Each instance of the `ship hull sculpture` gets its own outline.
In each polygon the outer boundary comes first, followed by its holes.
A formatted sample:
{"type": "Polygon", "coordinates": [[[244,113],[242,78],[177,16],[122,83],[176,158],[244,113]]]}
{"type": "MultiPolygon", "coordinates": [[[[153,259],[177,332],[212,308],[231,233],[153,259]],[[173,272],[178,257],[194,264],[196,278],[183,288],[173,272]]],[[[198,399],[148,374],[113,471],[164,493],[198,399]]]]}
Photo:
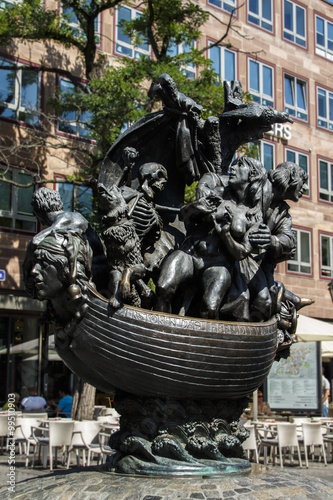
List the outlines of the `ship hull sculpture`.
{"type": "Polygon", "coordinates": [[[286,199],[299,200],[307,179],[305,172],[296,164],[281,164],[268,176],[260,162],[243,156],[231,162],[236,149],[243,143],[260,138],[274,122],[291,121],[287,115],[267,107],[243,104],[240,82],[225,83],[225,110],[219,118],[201,119],[201,106],[179,92],[168,75],[163,75],[153,91],[164,103],[163,110],[145,117],[128,129],[110,149],[101,167],[98,184],[102,242],[79,213],[64,213],[58,194],[43,187],[35,192],[32,204],[36,215],[47,227],[30,241],[24,265],[24,277],[27,291],[37,299],[47,301],[46,320],[56,324],[56,344],[59,355],[73,372],[101,390],[115,394],[115,406],[120,415],[120,430],[111,435],[110,445],[116,452],[108,461],[109,469],[117,472],[150,475],[237,474],[249,472],[251,468],[241,446],[248,433],[239,423],[239,417],[247,405],[249,395],[264,382],[275,359],[287,355],[296,327],[297,310],[313,301],[295,296],[273,278],[274,265],[291,257],[296,248],[286,199]],[[195,200],[183,207],[184,186],[198,180],[195,200]]]}

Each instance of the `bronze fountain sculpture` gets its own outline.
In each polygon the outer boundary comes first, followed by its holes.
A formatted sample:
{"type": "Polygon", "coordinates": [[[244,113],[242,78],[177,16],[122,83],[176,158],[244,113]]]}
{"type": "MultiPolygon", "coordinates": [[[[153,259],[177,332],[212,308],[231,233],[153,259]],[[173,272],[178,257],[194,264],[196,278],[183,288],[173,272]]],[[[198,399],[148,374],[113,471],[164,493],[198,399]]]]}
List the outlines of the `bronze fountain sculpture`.
{"type": "Polygon", "coordinates": [[[99,389],[115,394],[115,407],[121,415],[120,430],[111,435],[110,445],[117,451],[108,461],[110,470],[123,473],[162,475],[237,474],[250,472],[250,463],[244,459],[242,444],[248,433],[239,423],[239,417],[247,405],[249,395],[263,383],[274,360],[287,354],[295,333],[297,310],[313,301],[297,297],[274,279],[274,268],[277,263],[291,258],[296,248],[287,199],[298,201],[308,177],[299,166],[290,162],[281,164],[268,174],[259,160],[242,156],[233,160],[236,149],[244,143],[258,139],[276,122],[292,121],[286,114],[265,106],[243,103],[240,82],[225,82],[225,109],[219,118],[201,119],[202,107],[178,91],[172,79],[165,73],[153,91],[164,103],[163,110],[146,116],[133,125],[112,145],[101,166],[98,183],[102,243],[80,214],[63,212],[59,195],[46,187],[36,191],[32,202],[36,215],[48,227],[33,238],[29,245],[24,266],[26,288],[33,297],[47,301],[46,320],[56,324],[56,344],[59,355],[72,371],[99,389]],[[184,206],[184,186],[198,180],[195,200],[184,206]]]}

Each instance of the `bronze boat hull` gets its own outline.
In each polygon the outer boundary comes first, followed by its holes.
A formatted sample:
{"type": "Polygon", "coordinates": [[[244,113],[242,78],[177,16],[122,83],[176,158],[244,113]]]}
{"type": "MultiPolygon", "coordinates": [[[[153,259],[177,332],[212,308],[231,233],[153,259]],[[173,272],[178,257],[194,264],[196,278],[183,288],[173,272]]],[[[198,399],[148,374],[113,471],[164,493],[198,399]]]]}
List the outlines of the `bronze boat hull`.
{"type": "Polygon", "coordinates": [[[125,306],[117,310],[111,309],[106,299],[92,290],[88,288],[88,308],[83,318],[69,331],[67,339],[57,338],[57,349],[59,354],[72,371],[91,384],[104,391],[113,392],[118,389],[143,397],[204,398],[237,399],[250,394],[261,385],[268,375],[277,350],[277,321],[274,317],[270,321],[259,323],[238,323],[215,321],[172,315],[125,306]]]}

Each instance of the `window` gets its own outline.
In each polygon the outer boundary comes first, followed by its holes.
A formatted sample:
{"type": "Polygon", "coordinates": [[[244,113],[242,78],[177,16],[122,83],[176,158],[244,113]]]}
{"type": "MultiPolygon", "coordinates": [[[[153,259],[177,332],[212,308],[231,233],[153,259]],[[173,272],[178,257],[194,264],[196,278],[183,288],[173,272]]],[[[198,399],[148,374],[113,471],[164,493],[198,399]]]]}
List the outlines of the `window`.
{"type": "Polygon", "coordinates": [[[267,172],[274,168],[274,155],[275,153],[273,144],[260,140],[262,141],[251,142],[250,141],[249,146],[257,146],[258,150],[258,153],[257,158],[264,166],[267,172]]]}
{"type": "MultiPolygon", "coordinates": [[[[79,21],[72,7],[62,5],[62,13],[66,16],[68,23],[72,26],[73,30],[73,32],[79,36],[79,35],[83,35],[83,31],[81,30],[79,21]]],[[[95,30],[95,34],[98,36],[100,33],[100,27],[101,23],[100,19],[100,15],[98,15],[95,20],[94,24],[95,30]]]]}
{"type": "Polygon", "coordinates": [[[283,36],[285,39],[290,41],[302,47],[306,47],[306,13],[305,9],[296,3],[289,0],[284,0],[284,13],[283,36]]]}
{"type": "Polygon", "coordinates": [[[316,54],[331,60],[333,62],[333,23],[327,20],[316,15],[316,54]]]}
{"type": "Polygon", "coordinates": [[[40,76],[37,71],[28,69],[17,69],[12,61],[6,60],[0,57],[0,65],[7,69],[0,69],[0,117],[8,118],[21,121],[31,125],[38,125],[39,121],[40,95],[40,76]]]}
{"type": "Polygon", "coordinates": [[[296,118],[300,120],[308,121],[308,110],[307,87],[307,83],[298,78],[290,75],[284,75],[284,89],[285,111],[291,116],[296,118]]]}
{"type": "Polygon", "coordinates": [[[320,237],[321,264],[321,277],[326,277],[333,278],[333,236],[321,234],[320,237]]]}
{"type": "MultiPolygon", "coordinates": [[[[86,111],[74,110],[76,111],[66,111],[62,113],[58,120],[58,131],[83,138],[89,138],[90,132],[88,125],[90,120],[90,112],[86,111]]],[[[68,81],[61,78],[59,82],[60,91],[66,93],[70,94],[74,92],[75,88],[74,84],[68,81]]]]}
{"type": "MultiPolygon", "coordinates": [[[[286,161],[289,161],[298,164],[307,174],[309,179],[309,159],[308,155],[300,152],[288,149],[286,149],[286,161]]],[[[303,195],[308,196],[310,195],[309,188],[308,188],[304,191],[303,195]]],[[[308,179],[308,183],[309,185],[309,181],[308,179]]]]}
{"type": "MultiPolygon", "coordinates": [[[[256,143],[259,149],[259,159],[262,163],[267,171],[273,170],[274,166],[274,145],[270,143],[263,141],[259,141],[256,143]]],[[[251,143],[249,144],[253,144],[255,143],[251,143]]]]}
{"type": "Polygon", "coordinates": [[[232,10],[236,8],[236,0],[208,0],[208,4],[209,4],[224,10],[228,12],[232,12],[232,10]]]}
{"type": "Polygon", "coordinates": [[[318,112],[317,121],[318,126],[327,129],[331,131],[333,130],[333,92],[321,88],[317,88],[317,114],[318,112]]]}
{"type": "Polygon", "coordinates": [[[119,25],[120,21],[130,21],[142,15],[138,10],[126,6],[122,6],[117,9],[117,16],[116,39],[116,53],[129,57],[138,59],[142,55],[150,56],[149,44],[144,42],[137,46],[132,45],[131,39],[128,35],[124,33],[123,29],[119,25]]]}
{"type": "Polygon", "coordinates": [[[323,160],[319,160],[319,199],[325,201],[333,203],[333,163],[323,160]]]}
{"type": "Polygon", "coordinates": [[[249,91],[254,101],[260,104],[269,106],[274,107],[274,102],[273,75],[273,68],[263,63],[256,61],[252,59],[249,59],[249,91]]]}
{"type": "MultiPolygon", "coordinates": [[[[181,54],[185,54],[191,51],[192,48],[194,48],[194,41],[189,45],[185,44],[185,42],[184,42],[180,44],[171,43],[168,49],[167,53],[170,57],[174,57],[181,54]]],[[[196,71],[195,66],[191,63],[187,63],[182,69],[183,73],[185,74],[188,79],[194,79],[196,75],[196,71]]]]}
{"type": "Polygon", "coordinates": [[[267,143],[263,141],[260,141],[260,155],[261,161],[267,171],[272,170],[274,167],[274,148],[273,144],[267,143]]]}
{"type": "Polygon", "coordinates": [[[301,274],[312,275],[311,250],[311,235],[310,231],[303,230],[297,229],[293,229],[296,241],[296,250],[295,254],[293,258],[287,262],[287,268],[289,272],[293,272],[301,274]]]}
{"type": "MultiPolygon", "coordinates": [[[[0,227],[25,231],[35,233],[37,229],[37,221],[33,214],[31,203],[32,196],[34,189],[33,185],[27,188],[14,186],[3,181],[0,181],[0,227]]],[[[7,170],[5,176],[6,178],[22,185],[28,184],[33,181],[33,177],[27,173],[17,169],[7,170]]],[[[4,173],[4,169],[2,169],[2,173],[4,173]]]]}
{"type": "Polygon", "coordinates": [[[93,192],[91,188],[86,186],[75,186],[72,184],[62,183],[58,183],[57,187],[64,205],[64,211],[76,211],[80,212],[84,216],[88,217],[92,215],[93,207],[93,192]]]}
{"type": "Polygon", "coordinates": [[[272,0],[248,0],[248,22],[260,27],[268,31],[273,32],[273,21],[272,0]]]}
{"type": "Polygon", "coordinates": [[[20,0],[0,0],[0,9],[4,9],[8,6],[12,5],[18,2],[20,0]]]}
{"type": "Polygon", "coordinates": [[[209,49],[209,57],[212,61],[212,67],[219,76],[222,83],[225,80],[231,81],[236,80],[236,53],[224,48],[218,46],[214,46],[209,49]]]}

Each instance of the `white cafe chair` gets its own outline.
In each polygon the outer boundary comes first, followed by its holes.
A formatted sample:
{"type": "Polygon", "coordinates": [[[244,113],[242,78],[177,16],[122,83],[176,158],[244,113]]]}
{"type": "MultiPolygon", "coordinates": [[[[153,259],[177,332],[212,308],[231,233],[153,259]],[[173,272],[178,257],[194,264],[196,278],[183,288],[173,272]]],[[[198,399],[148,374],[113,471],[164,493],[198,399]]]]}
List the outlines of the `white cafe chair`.
{"type": "Polygon", "coordinates": [[[104,462],[104,457],[112,455],[116,453],[116,451],[110,447],[109,443],[111,434],[115,431],[112,430],[102,429],[99,434],[99,442],[101,451],[101,455],[100,462],[102,465],[104,462]]]}
{"type": "Polygon", "coordinates": [[[40,420],[44,420],[48,418],[48,413],[46,412],[39,412],[41,413],[35,412],[23,412],[21,416],[23,417],[21,418],[36,418],[40,420]]]}
{"type": "MultiPolygon", "coordinates": [[[[36,435],[37,433],[37,429],[39,426],[40,422],[38,418],[24,418],[22,416],[16,417],[15,424],[15,429],[14,438],[19,447],[19,453],[22,454],[22,443],[23,445],[23,450],[26,456],[25,467],[28,467],[29,463],[30,446],[36,446],[36,440],[32,433],[32,427],[36,428],[36,435]]],[[[39,434],[41,436],[41,430],[39,434]]]]}
{"type": "Polygon", "coordinates": [[[115,415],[113,415],[109,414],[109,415],[102,416],[98,416],[97,419],[97,421],[101,424],[105,423],[110,425],[112,426],[113,424],[115,429],[119,428],[119,424],[120,416],[119,414],[115,415]]]}
{"type": "Polygon", "coordinates": [[[47,461],[47,457],[49,457],[50,472],[53,472],[53,449],[55,449],[55,464],[57,461],[57,450],[60,446],[63,450],[63,452],[68,450],[71,442],[72,434],[74,427],[74,421],[67,421],[70,419],[63,419],[61,420],[50,420],[47,427],[44,428],[44,435],[40,436],[36,434],[36,429],[33,427],[33,435],[36,440],[36,444],[33,460],[33,465],[34,467],[36,453],[39,448],[44,448],[44,456],[43,465],[46,469],[47,461]]]}
{"type": "Polygon", "coordinates": [[[302,438],[303,434],[302,429],[302,424],[304,423],[311,422],[311,418],[307,417],[293,417],[291,422],[297,424],[297,433],[300,438],[302,438]]]}
{"type": "Polygon", "coordinates": [[[114,417],[120,417],[119,413],[113,408],[103,407],[105,408],[102,408],[98,416],[108,416],[110,415],[114,417]]]}
{"type": "Polygon", "coordinates": [[[0,429],[1,449],[1,454],[3,454],[3,447],[4,437],[5,439],[8,435],[8,413],[6,412],[0,414],[0,429]]]}
{"type": "Polygon", "coordinates": [[[303,430],[303,437],[301,440],[304,446],[305,459],[306,463],[306,467],[308,468],[308,447],[311,447],[311,453],[312,461],[314,458],[315,446],[319,446],[321,449],[319,457],[319,461],[321,458],[321,454],[323,455],[324,459],[325,466],[327,466],[326,456],[324,443],[322,426],[321,422],[307,422],[302,424],[303,430]]]}
{"type": "Polygon", "coordinates": [[[331,452],[332,454],[332,462],[333,460],[333,434],[328,433],[323,435],[323,439],[326,446],[327,444],[327,454],[328,460],[330,457],[331,452]]]}
{"type": "Polygon", "coordinates": [[[249,436],[242,444],[244,450],[247,451],[249,461],[250,459],[250,452],[253,451],[255,455],[256,464],[257,463],[259,463],[259,456],[258,452],[256,436],[255,427],[254,425],[245,425],[246,429],[249,430],[250,434],[249,436]]]}
{"type": "Polygon", "coordinates": [[[101,450],[99,442],[99,434],[101,430],[100,424],[96,421],[92,420],[91,421],[85,420],[87,421],[75,421],[74,424],[71,441],[68,452],[67,465],[67,469],[69,469],[71,453],[75,452],[77,461],[77,465],[80,465],[80,451],[82,451],[82,462],[83,466],[90,466],[91,455],[96,452],[101,458],[101,450]],[[88,457],[86,461],[86,451],[88,455],[88,457]]]}
{"type": "MultiPolygon", "coordinates": [[[[301,468],[302,466],[301,456],[298,437],[297,432],[297,425],[290,423],[276,423],[276,436],[271,438],[262,438],[260,443],[261,447],[270,447],[273,452],[273,464],[275,464],[275,450],[279,448],[280,467],[283,468],[283,455],[282,451],[288,449],[290,456],[290,462],[293,463],[293,451],[296,446],[298,453],[299,464],[301,468]]],[[[265,454],[265,465],[267,465],[267,458],[265,454]]]]}

